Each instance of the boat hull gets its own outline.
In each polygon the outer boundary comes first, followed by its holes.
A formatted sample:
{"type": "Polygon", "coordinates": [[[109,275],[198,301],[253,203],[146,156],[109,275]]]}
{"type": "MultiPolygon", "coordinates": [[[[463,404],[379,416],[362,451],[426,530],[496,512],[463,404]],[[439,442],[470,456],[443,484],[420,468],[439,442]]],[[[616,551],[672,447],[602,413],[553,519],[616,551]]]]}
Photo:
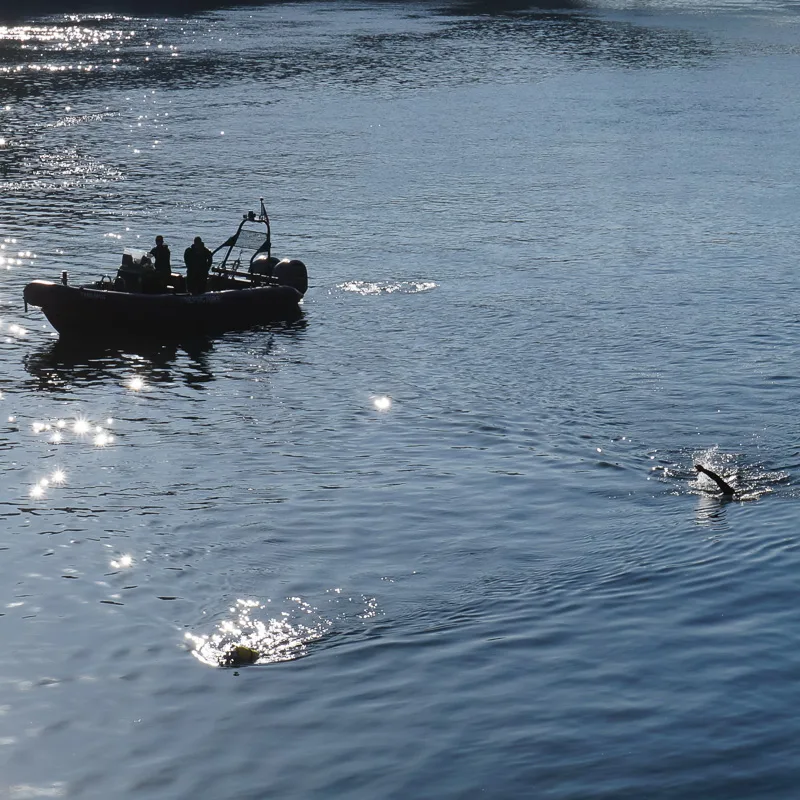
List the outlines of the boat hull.
{"type": "Polygon", "coordinates": [[[219,333],[230,330],[244,329],[272,322],[297,320],[302,316],[299,306],[302,296],[293,286],[275,285],[216,291],[193,295],[183,293],[145,294],[75,286],[38,280],[27,285],[23,291],[26,304],[40,307],[48,320],[61,336],[98,336],[115,337],[144,336],[176,338],[219,333]]]}

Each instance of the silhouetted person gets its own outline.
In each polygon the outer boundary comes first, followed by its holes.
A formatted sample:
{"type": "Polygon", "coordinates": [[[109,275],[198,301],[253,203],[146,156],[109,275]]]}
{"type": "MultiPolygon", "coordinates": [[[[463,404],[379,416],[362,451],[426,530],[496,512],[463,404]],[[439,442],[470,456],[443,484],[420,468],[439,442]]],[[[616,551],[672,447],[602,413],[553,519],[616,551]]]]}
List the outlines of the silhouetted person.
{"type": "Polygon", "coordinates": [[[722,492],[725,497],[733,497],[736,491],[721,477],[711,470],[706,468],[700,464],[695,464],[695,469],[700,473],[704,474],[715,482],[722,492]]]}
{"type": "Polygon", "coordinates": [[[200,236],[194,238],[193,244],[185,250],[184,259],[187,269],[187,290],[192,294],[200,294],[205,292],[208,276],[213,258],[212,254],[205,246],[200,236]]]}
{"type": "Polygon", "coordinates": [[[166,279],[170,277],[171,273],[170,252],[169,248],[164,242],[163,236],[159,235],[155,237],[156,246],[149,251],[149,255],[153,256],[155,272],[166,279]]]}

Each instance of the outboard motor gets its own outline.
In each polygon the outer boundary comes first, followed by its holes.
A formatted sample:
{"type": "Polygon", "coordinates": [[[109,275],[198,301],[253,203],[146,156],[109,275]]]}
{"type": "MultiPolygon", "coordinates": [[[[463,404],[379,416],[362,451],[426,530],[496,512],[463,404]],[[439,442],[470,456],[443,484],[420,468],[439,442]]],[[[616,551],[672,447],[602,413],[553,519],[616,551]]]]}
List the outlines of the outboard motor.
{"type": "Polygon", "coordinates": [[[272,274],[277,279],[280,284],[291,286],[297,290],[301,295],[305,294],[308,288],[308,281],[307,270],[304,262],[297,259],[283,259],[274,265],[272,274]]]}
{"type": "Polygon", "coordinates": [[[266,252],[258,252],[251,260],[249,270],[251,274],[270,276],[273,274],[273,268],[280,261],[275,257],[271,256],[266,252]]]}

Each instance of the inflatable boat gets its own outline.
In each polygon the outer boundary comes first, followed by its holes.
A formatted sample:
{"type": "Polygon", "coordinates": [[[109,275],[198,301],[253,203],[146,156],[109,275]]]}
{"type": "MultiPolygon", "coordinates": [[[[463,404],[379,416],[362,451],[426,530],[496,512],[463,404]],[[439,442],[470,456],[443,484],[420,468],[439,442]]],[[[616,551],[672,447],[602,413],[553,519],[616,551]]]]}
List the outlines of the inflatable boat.
{"type": "Polygon", "coordinates": [[[213,334],[275,322],[296,320],[301,317],[300,303],[308,288],[306,264],[296,259],[278,259],[272,256],[270,222],[262,199],[259,213],[249,212],[243,216],[236,233],[213,251],[206,292],[193,294],[187,292],[185,276],[174,273],[167,278],[158,276],[148,255],[142,252],[126,251],[114,278],[107,276],[92,284],[78,286],[69,284],[67,272],[62,272],[60,282],[36,280],[24,287],[24,305],[37,306],[62,337],[123,337],[140,336],[170,338],[213,334]],[[221,252],[223,256],[217,265],[212,260],[221,252]]]}

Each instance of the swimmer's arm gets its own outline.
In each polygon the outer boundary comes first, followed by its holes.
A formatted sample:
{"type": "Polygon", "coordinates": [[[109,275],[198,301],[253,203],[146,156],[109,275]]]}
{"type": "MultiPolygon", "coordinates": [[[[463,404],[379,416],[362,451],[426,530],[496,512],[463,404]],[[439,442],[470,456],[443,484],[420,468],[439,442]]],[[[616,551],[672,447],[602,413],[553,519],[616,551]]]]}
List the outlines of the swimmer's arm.
{"type": "Polygon", "coordinates": [[[703,473],[715,482],[725,496],[732,496],[735,494],[735,490],[724,479],[714,472],[706,468],[700,464],[695,464],[695,468],[699,473],[703,473]]]}

